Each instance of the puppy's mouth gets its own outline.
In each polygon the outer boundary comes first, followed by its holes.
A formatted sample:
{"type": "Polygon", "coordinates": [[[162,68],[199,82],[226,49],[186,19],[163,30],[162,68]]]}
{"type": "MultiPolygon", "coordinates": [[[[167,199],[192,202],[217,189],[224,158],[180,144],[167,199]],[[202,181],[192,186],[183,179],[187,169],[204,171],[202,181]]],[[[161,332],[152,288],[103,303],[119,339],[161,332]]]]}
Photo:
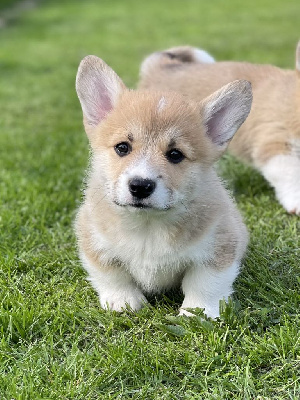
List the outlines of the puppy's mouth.
{"type": "Polygon", "coordinates": [[[149,209],[153,208],[152,206],[141,203],[136,203],[132,204],[129,204],[129,206],[140,209],[149,209]]]}
{"type": "Polygon", "coordinates": [[[142,210],[149,210],[162,211],[166,211],[170,209],[172,207],[168,206],[167,206],[163,208],[156,207],[152,205],[146,204],[140,202],[136,202],[132,203],[122,204],[116,201],[113,202],[118,206],[125,208],[131,209],[142,210]]]}

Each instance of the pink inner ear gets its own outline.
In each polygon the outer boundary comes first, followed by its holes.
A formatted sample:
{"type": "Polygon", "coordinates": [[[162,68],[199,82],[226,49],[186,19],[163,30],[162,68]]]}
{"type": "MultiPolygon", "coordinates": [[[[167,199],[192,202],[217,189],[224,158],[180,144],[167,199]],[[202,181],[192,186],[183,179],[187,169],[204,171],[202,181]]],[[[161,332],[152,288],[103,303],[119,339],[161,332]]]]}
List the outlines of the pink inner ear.
{"type": "Polygon", "coordinates": [[[108,88],[105,82],[95,80],[90,87],[86,86],[82,96],[83,100],[82,104],[84,112],[87,118],[88,124],[94,126],[98,125],[107,115],[113,108],[113,91],[108,88]]]}
{"type": "Polygon", "coordinates": [[[206,124],[207,130],[207,135],[209,136],[213,143],[217,144],[217,145],[221,146],[231,139],[231,136],[227,137],[226,133],[228,132],[228,129],[226,129],[226,113],[227,111],[225,106],[214,113],[211,117],[207,122],[206,124]]]}
{"type": "Polygon", "coordinates": [[[99,87],[99,103],[97,108],[98,112],[98,117],[97,115],[98,122],[99,122],[106,117],[107,114],[111,111],[113,107],[110,95],[106,88],[103,85],[100,89],[99,87]]]}

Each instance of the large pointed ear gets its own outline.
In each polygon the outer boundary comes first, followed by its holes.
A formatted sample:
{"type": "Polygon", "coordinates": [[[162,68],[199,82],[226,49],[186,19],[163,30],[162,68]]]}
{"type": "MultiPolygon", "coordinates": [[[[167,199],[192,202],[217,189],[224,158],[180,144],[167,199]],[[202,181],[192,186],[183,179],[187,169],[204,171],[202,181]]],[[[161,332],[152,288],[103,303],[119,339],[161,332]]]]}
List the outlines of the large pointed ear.
{"type": "Polygon", "coordinates": [[[96,126],[100,123],[115,106],[122,91],[126,88],[122,81],[114,71],[101,59],[93,55],[89,55],[82,60],[79,66],[76,78],[76,89],[81,105],[83,111],[85,128],[88,135],[92,132],[96,126]]]}
{"type": "Polygon", "coordinates": [[[296,69],[299,75],[300,73],[300,40],[297,45],[296,52],[296,69]]]}
{"type": "Polygon", "coordinates": [[[221,154],[226,148],[235,133],[246,119],[251,110],[252,98],[252,91],[250,82],[243,80],[237,80],[226,85],[202,101],[202,114],[207,136],[209,137],[215,146],[217,152],[221,154]]]}

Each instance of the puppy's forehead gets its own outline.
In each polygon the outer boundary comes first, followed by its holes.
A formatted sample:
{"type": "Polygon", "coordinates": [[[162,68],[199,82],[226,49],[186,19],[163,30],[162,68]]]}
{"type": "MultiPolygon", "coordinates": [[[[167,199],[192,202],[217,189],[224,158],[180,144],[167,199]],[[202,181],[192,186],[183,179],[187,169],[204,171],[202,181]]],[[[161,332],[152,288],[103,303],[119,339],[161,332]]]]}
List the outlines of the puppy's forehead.
{"type": "Polygon", "coordinates": [[[182,129],[177,125],[172,123],[160,125],[159,121],[149,121],[148,125],[143,122],[145,121],[133,120],[128,124],[129,133],[128,134],[128,139],[132,142],[136,141],[140,139],[144,140],[145,136],[148,136],[154,143],[161,140],[170,142],[170,143],[175,145],[176,140],[180,139],[183,135],[182,129]]]}
{"type": "MultiPolygon", "coordinates": [[[[176,94],[165,94],[146,92],[137,92],[133,95],[129,91],[123,98],[120,104],[120,108],[122,107],[123,122],[134,138],[138,135],[146,133],[154,138],[158,135],[168,138],[175,137],[180,137],[187,127],[194,123],[196,112],[195,107],[191,106],[184,98],[176,94]]],[[[198,110],[197,115],[200,115],[198,110]]]]}
{"type": "Polygon", "coordinates": [[[159,100],[157,105],[157,109],[158,113],[162,111],[165,107],[167,105],[167,101],[165,97],[166,96],[161,96],[159,100]]]}

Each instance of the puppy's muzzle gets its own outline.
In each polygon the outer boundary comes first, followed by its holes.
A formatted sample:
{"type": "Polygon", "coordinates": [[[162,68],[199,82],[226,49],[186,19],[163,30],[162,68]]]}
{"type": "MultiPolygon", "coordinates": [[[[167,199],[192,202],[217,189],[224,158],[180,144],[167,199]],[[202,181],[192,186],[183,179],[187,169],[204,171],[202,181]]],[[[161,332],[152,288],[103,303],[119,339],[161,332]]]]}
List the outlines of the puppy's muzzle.
{"type": "Polygon", "coordinates": [[[132,196],[138,199],[143,199],[148,197],[154,192],[156,185],[154,181],[147,179],[138,178],[134,178],[129,181],[129,190],[132,196]]]}

